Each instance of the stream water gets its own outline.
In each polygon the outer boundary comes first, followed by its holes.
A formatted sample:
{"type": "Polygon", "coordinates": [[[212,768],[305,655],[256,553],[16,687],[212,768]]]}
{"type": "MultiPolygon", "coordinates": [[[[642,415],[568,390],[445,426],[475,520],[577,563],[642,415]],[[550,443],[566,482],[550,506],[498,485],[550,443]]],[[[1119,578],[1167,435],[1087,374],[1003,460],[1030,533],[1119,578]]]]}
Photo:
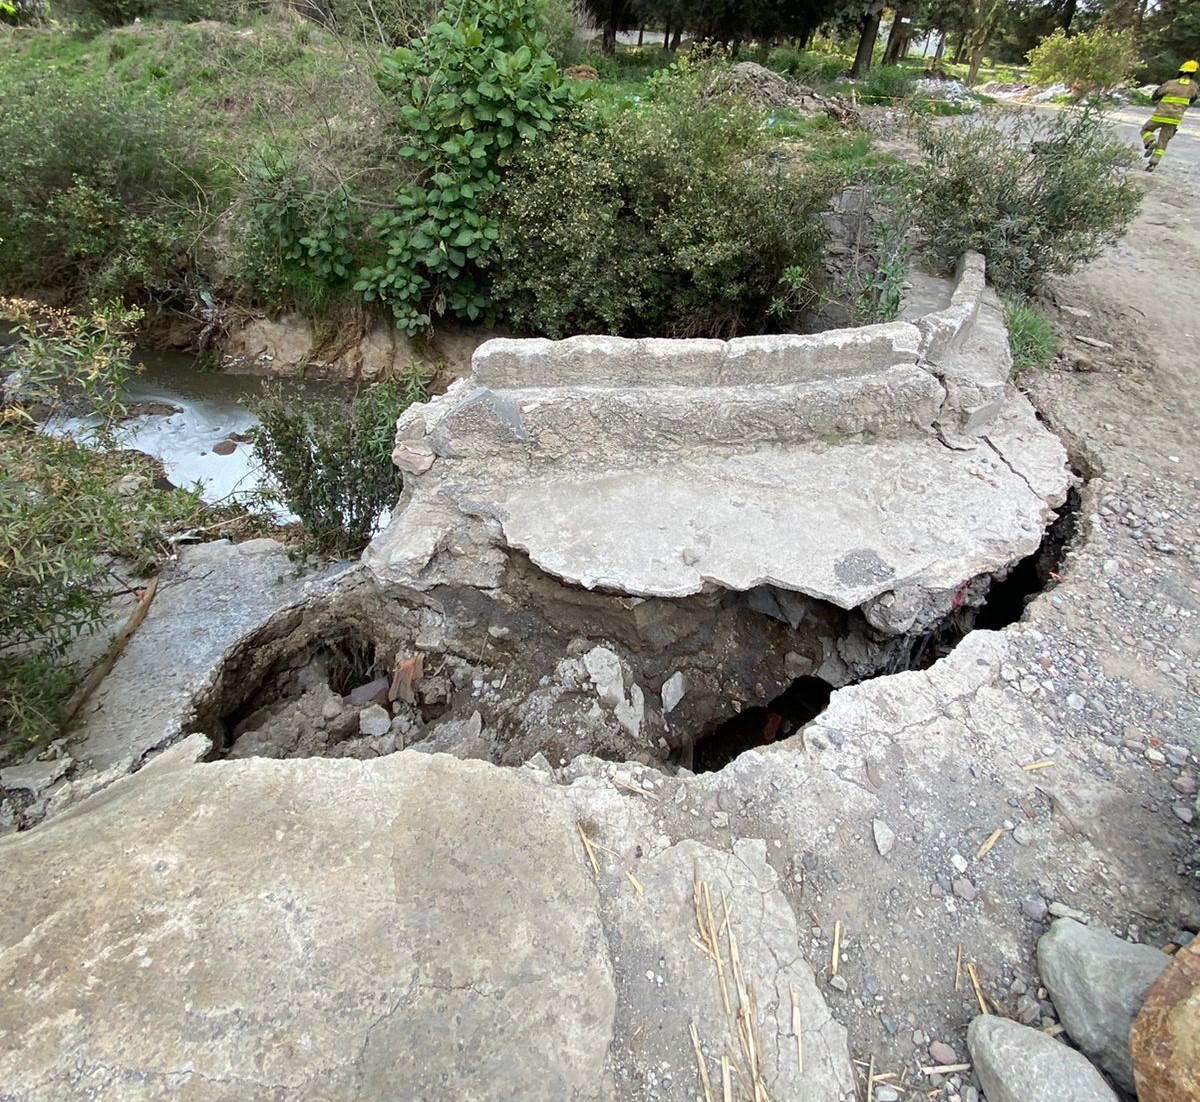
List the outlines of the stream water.
{"type": "MultiPolygon", "coordinates": [[[[125,424],[121,445],[144,452],[162,461],[167,478],[176,485],[188,487],[199,482],[203,499],[209,503],[254,492],[262,480],[253,445],[239,440],[228,455],[213,451],[214,447],[231,436],[244,437],[257,422],[243,400],[260,393],[265,380],[261,376],[232,374],[197,368],[194,358],[180,353],[139,350],[133,358],[143,369],[131,379],[123,394],[126,405],[134,409],[144,404],[174,407],[178,412],[140,413],[125,424]]],[[[336,384],[320,384],[291,379],[282,381],[289,391],[334,396],[344,393],[336,384]]],[[[94,423],[82,418],[66,418],[47,427],[85,440],[94,423]]]]}

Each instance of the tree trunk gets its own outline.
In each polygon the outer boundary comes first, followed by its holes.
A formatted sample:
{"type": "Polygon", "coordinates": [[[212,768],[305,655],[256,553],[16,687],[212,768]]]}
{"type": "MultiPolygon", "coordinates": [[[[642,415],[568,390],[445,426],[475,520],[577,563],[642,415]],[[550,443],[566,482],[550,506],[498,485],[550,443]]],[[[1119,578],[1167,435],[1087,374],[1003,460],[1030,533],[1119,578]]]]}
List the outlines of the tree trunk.
{"type": "Polygon", "coordinates": [[[1071,25],[1077,10],[1078,0],[1066,0],[1063,6],[1062,12],[1059,20],[1059,24],[1065,33],[1069,33],[1071,25]]]}
{"type": "Polygon", "coordinates": [[[603,27],[602,34],[602,53],[609,57],[614,56],[616,48],[617,29],[614,24],[607,24],[603,27]]]}
{"type": "Polygon", "coordinates": [[[970,88],[974,86],[983,58],[985,50],[985,44],[981,44],[972,49],[971,60],[967,76],[965,82],[966,87],[970,88]]]}
{"type": "Polygon", "coordinates": [[[942,59],[946,44],[947,38],[947,34],[944,30],[940,35],[933,61],[933,65],[936,69],[942,59]]]}
{"type": "Polygon", "coordinates": [[[644,26],[639,26],[638,36],[638,40],[637,44],[640,49],[643,46],[645,29],[644,26]]]}
{"type": "Polygon", "coordinates": [[[895,64],[899,59],[908,32],[905,20],[907,16],[907,5],[897,5],[893,10],[893,19],[883,57],[883,64],[895,64]]]}
{"type": "Polygon", "coordinates": [[[862,78],[870,68],[873,51],[878,34],[880,22],[880,13],[865,16],[860,24],[861,28],[860,37],[853,66],[850,74],[852,78],[862,78]]]}
{"type": "Polygon", "coordinates": [[[674,29],[670,49],[673,51],[677,51],[680,45],[683,31],[682,27],[674,29]]]}
{"type": "Polygon", "coordinates": [[[952,64],[961,64],[964,59],[968,35],[965,29],[960,35],[959,39],[955,48],[952,60],[952,64]]]}
{"type": "Polygon", "coordinates": [[[669,22],[665,22],[664,28],[663,49],[670,49],[670,42],[671,30],[669,22]]]}

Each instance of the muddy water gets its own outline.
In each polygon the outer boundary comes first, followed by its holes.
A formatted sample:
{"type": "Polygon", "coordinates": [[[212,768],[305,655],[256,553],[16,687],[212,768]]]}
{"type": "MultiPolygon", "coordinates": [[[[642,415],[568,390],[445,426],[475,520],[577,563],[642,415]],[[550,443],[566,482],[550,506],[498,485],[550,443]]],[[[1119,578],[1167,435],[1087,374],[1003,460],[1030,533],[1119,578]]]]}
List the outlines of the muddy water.
{"type": "MultiPolygon", "coordinates": [[[[189,487],[199,482],[203,499],[211,503],[232,497],[245,498],[254,495],[263,480],[252,444],[239,441],[230,455],[214,453],[213,447],[231,434],[245,435],[257,423],[244,401],[261,393],[264,381],[260,376],[231,374],[198,368],[192,356],[170,352],[138,351],[133,358],[143,368],[127,385],[123,398],[130,408],[143,403],[158,403],[177,408],[180,412],[139,414],[128,422],[121,437],[121,445],[140,450],[162,461],[167,478],[176,485],[189,487]]],[[[340,397],[346,391],[336,385],[283,380],[282,385],[292,392],[340,397]]],[[[89,426],[85,420],[74,419],[50,427],[84,438],[89,426]]]]}

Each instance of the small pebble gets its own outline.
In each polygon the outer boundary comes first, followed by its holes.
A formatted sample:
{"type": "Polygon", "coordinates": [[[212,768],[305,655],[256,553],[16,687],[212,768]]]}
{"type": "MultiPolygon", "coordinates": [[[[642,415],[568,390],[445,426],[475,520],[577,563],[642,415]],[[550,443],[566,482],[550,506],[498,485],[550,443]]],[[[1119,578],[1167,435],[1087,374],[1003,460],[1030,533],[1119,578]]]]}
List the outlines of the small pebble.
{"type": "Polygon", "coordinates": [[[1177,804],[1172,805],[1172,809],[1177,818],[1186,824],[1192,823],[1195,817],[1195,813],[1190,807],[1185,804],[1177,804]]]}
{"type": "Polygon", "coordinates": [[[830,986],[839,991],[845,993],[848,989],[848,984],[845,978],[840,975],[832,975],[829,980],[830,986]]]}
{"type": "Polygon", "coordinates": [[[979,890],[967,879],[964,877],[955,879],[952,885],[954,894],[965,901],[970,902],[975,900],[979,890]]]}
{"type": "Polygon", "coordinates": [[[950,1065],[958,1063],[958,1057],[956,1051],[949,1045],[941,1041],[934,1041],[929,1046],[929,1054],[934,1063],[940,1065],[950,1065]]]}
{"type": "Polygon", "coordinates": [[[1031,896],[1022,901],[1020,909],[1025,916],[1037,922],[1044,922],[1048,915],[1049,909],[1046,900],[1039,896],[1031,896]]]}

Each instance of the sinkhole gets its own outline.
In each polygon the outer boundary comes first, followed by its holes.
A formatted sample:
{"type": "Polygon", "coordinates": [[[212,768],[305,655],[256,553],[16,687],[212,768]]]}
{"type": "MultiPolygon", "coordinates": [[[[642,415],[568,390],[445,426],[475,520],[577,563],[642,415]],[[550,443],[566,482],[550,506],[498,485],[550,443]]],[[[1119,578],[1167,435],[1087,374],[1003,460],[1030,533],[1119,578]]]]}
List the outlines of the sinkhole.
{"type": "Polygon", "coordinates": [[[416,597],[384,592],[369,583],[281,613],[233,648],[210,688],[198,697],[189,731],[202,731],[213,741],[212,757],[377,757],[403,750],[446,753],[514,767],[541,755],[554,767],[582,755],[700,773],[719,770],[743,752],[791,738],[822,713],[835,689],[872,678],[933,665],[973,629],[999,629],[1020,619],[1029,601],[1056,580],[1075,532],[1079,497],[1073,492],[1035,552],[1000,577],[965,584],[938,623],[905,636],[888,635],[872,627],[860,610],[846,612],[819,600],[765,587],[747,592],[718,591],[685,598],[636,599],[584,590],[543,575],[528,563],[516,568],[500,591],[456,589],[416,597]]]}

